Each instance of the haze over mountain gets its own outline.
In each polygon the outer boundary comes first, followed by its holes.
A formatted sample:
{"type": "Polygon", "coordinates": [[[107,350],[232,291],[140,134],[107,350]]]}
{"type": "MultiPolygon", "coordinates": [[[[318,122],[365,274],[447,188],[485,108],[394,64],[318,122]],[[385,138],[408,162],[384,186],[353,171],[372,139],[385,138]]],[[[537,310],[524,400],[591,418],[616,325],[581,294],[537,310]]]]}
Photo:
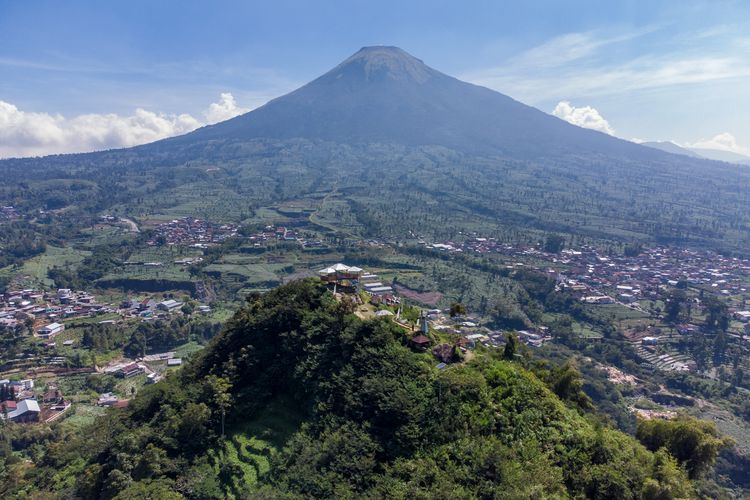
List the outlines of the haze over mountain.
{"type": "Polygon", "coordinates": [[[639,143],[640,145],[656,149],[670,153],[688,156],[694,158],[705,158],[690,149],[682,147],[670,141],[648,141],[639,143]]]}
{"type": "Polygon", "coordinates": [[[742,154],[733,152],[716,149],[696,148],[691,148],[690,150],[704,158],[717,161],[720,161],[738,164],[750,164],[750,157],[742,154]]]}
{"type": "Polygon", "coordinates": [[[660,150],[674,154],[679,154],[691,157],[738,164],[750,164],[750,157],[734,152],[716,149],[684,147],[678,145],[670,141],[651,141],[639,143],[640,145],[660,150]]]}

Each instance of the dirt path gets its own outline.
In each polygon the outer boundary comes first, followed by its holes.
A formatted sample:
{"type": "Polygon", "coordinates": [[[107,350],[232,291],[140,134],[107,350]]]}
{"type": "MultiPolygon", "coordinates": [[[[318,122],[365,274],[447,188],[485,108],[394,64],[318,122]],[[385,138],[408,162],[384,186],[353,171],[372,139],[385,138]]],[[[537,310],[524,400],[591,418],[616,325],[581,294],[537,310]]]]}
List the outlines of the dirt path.
{"type": "Polygon", "coordinates": [[[140,231],[137,225],[133,220],[121,217],[118,221],[125,223],[129,228],[131,232],[136,233],[140,233],[140,231]]]}

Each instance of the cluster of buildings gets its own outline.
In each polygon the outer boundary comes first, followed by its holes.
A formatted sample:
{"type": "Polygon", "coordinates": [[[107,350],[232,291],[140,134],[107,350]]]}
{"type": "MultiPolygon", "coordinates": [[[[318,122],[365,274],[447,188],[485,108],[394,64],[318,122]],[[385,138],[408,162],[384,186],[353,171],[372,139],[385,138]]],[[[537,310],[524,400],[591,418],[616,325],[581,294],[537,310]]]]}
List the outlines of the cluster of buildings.
{"type": "Polygon", "coordinates": [[[283,226],[278,226],[268,225],[261,231],[247,237],[246,240],[256,248],[261,248],[266,246],[270,241],[282,241],[299,243],[304,248],[321,248],[325,246],[322,240],[313,238],[309,238],[295,229],[283,226]]]}
{"type": "Polygon", "coordinates": [[[0,329],[16,329],[31,323],[34,327],[35,334],[40,338],[49,339],[53,338],[64,330],[63,320],[87,317],[113,311],[109,305],[99,304],[93,296],[87,292],[61,288],[55,291],[46,292],[32,289],[16,291],[10,291],[0,295],[0,329]]]}
{"type": "MultiPolygon", "coordinates": [[[[451,317],[439,309],[432,309],[425,312],[425,319],[433,329],[446,333],[450,333],[461,337],[460,346],[472,348],[479,344],[488,347],[504,347],[509,331],[495,330],[482,326],[479,319],[471,316],[461,316],[451,317]]],[[[552,338],[548,327],[541,326],[522,330],[515,332],[521,342],[533,347],[538,347],[552,338]]]]}
{"type": "Polygon", "coordinates": [[[50,422],[55,420],[70,408],[71,403],[64,398],[62,393],[56,385],[48,385],[44,392],[37,394],[33,379],[13,381],[5,379],[0,381],[0,418],[16,423],[50,422]]]}
{"type": "MultiPolygon", "coordinates": [[[[468,316],[460,316],[450,317],[446,312],[439,309],[432,309],[427,311],[422,311],[419,321],[419,331],[412,335],[409,341],[409,346],[416,351],[430,351],[438,363],[436,367],[440,369],[446,368],[448,364],[460,361],[466,352],[474,349],[480,345],[489,348],[504,348],[507,341],[507,336],[509,332],[493,330],[480,325],[479,319],[468,316]],[[431,328],[442,333],[447,333],[452,335],[451,339],[435,343],[429,333],[431,328]]],[[[519,340],[529,346],[538,347],[552,338],[546,326],[532,329],[515,332],[519,340]]],[[[395,315],[397,322],[399,314],[395,315]]]]}
{"type": "Polygon", "coordinates": [[[460,241],[447,241],[440,243],[430,243],[424,240],[419,240],[419,243],[427,248],[451,253],[458,252],[470,252],[483,254],[492,253],[500,253],[509,255],[514,253],[523,251],[524,249],[505,243],[500,242],[493,238],[476,236],[460,241]]]}
{"type": "MultiPolygon", "coordinates": [[[[216,224],[200,219],[189,217],[185,217],[156,225],[154,237],[146,243],[150,245],[164,244],[173,245],[188,245],[198,248],[205,248],[211,245],[220,243],[229,238],[238,237],[239,227],[235,224],[216,224]]],[[[263,248],[270,242],[294,242],[311,249],[325,247],[324,241],[310,237],[293,228],[282,226],[268,225],[262,230],[254,234],[242,237],[254,248],[263,248]]],[[[191,257],[174,262],[180,264],[192,264],[202,261],[200,257],[191,257]]]]}
{"type": "Polygon", "coordinates": [[[0,222],[7,221],[11,221],[19,219],[20,215],[18,211],[12,206],[0,206],[0,222]]]}
{"type": "Polygon", "coordinates": [[[164,244],[173,245],[191,245],[200,248],[206,247],[212,244],[217,244],[237,235],[239,227],[235,224],[217,224],[191,217],[184,217],[157,225],[154,229],[155,233],[153,238],[146,243],[150,245],[164,244]]]}
{"type": "Polygon", "coordinates": [[[370,298],[370,302],[374,304],[381,303],[391,305],[400,303],[400,298],[396,295],[392,286],[384,283],[380,279],[378,275],[367,272],[361,268],[354,266],[349,266],[342,263],[338,263],[318,271],[318,275],[322,281],[328,285],[335,292],[344,292],[348,293],[363,292],[367,294],[370,298]]]}
{"type": "MultiPolygon", "coordinates": [[[[158,318],[163,318],[181,310],[185,302],[171,298],[159,301],[148,297],[138,301],[127,299],[123,301],[120,305],[119,313],[124,317],[136,317],[146,321],[158,318]]],[[[210,313],[211,310],[209,306],[201,305],[197,311],[201,313],[210,313]]]]}
{"type": "MultiPolygon", "coordinates": [[[[181,310],[185,302],[172,298],[159,299],[147,298],[140,301],[125,300],[118,307],[107,304],[99,304],[94,297],[86,292],[67,289],[59,289],[55,291],[42,291],[28,289],[0,294],[0,331],[13,331],[17,335],[30,334],[39,339],[48,348],[57,347],[60,343],[56,338],[66,330],[66,325],[77,318],[85,318],[107,313],[116,314],[125,319],[137,319],[144,321],[168,318],[175,313],[182,314],[181,310]]],[[[36,358],[27,353],[23,357],[11,360],[5,359],[0,351],[0,359],[15,366],[28,366],[34,358],[45,365],[63,365],[67,359],[59,356],[36,358]]],[[[193,311],[198,314],[211,314],[211,308],[206,305],[199,305],[193,311]]],[[[77,347],[77,341],[68,338],[61,343],[64,347],[77,347]]],[[[117,319],[103,319],[99,324],[115,324],[117,319]]]]}
{"type": "Polygon", "coordinates": [[[548,258],[557,264],[565,266],[565,285],[579,289],[584,297],[607,295],[620,302],[632,303],[642,299],[655,299],[659,297],[661,288],[665,286],[675,287],[681,282],[721,296],[747,296],[750,288],[750,260],[723,256],[713,252],[663,247],[646,248],[637,256],[617,256],[603,255],[595,248],[585,247],[580,250],[565,250],[558,256],[548,258]]]}
{"type": "MultiPolygon", "coordinates": [[[[586,246],[576,250],[567,249],[558,254],[547,253],[536,247],[517,246],[499,242],[495,239],[475,236],[460,242],[429,243],[421,241],[425,247],[441,251],[452,252],[496,253],[520,259],[518,265],[528,261],[545,262],[549,265],[537,269],[559,278],[561,287],[578,294],[583,302],[595,304],[621,303],[634,304],[643,299],[657,299],[660,295],[660,289],[665,286],[676,286],[682,281],[693,287],[698,287],[720,296],[750,299],[750,259],[724,256],[711,251],[666,247],[643,248],[637,255],[608,255],[594,247],[586,246]]],[[[737,318],[750,317],[750,312],[737,318]]]]}
{"type": "MultiPolygon", "coordinates": [[[[459,316],[451,317],[439,308],[423,311],[419,321],[420,331],[411,337],[409,342],[412,348],[422,351],[432,348],[437,359],[445,363],[451,362],[455,355],[455,349],[471,349],[480,344],[489,347],[500,347],[504,346],[508,332],[491,330],[480,325],[480,319],[469,316],[459,316]],[[453,344],[442,344],[433,346],[428,333],[430,328],[457,336],[453,344]]],[[[381,281],[379,277],[356,266],[350,266],[342,263],[338,263],[318,271],[318,276],[333,292],[350,293],[367,293],[371,304],[399,305],[402,301],[395,294],[391,286],[381,281]]],[[[546,326],[517,332],[519,339],[528,345],[537,346],[550,339],[550,333],[546,326]]],[[[376,311],[376,316],[395,316],[388,310],[376,311]]],[[[394,319],[399,323],[401,307],[399,307],[394,319]]]]}
{"type": "MultiPolygon", "coordinates": [[[[77,291],[64,288],[48,292],[30,289],[0,293],[0,330],[16,330],[30,326],[34,335],[39,338],[50,341],[65,330],[65,322],[79,318],[85,318],[108,313],[116,313],[125,318],[139,318],[146,321],[161,317],[165,317],[180,310],[184,303],[175,299],[156,300],[149,298],[138,301],[124,300],[118,308],[111,305],[98,303],[94,296],[84,291],[77,291]]],[[[208,314],[212,311],[206,304],[197,307],[197,313],[208,314]]],[[[114,323],[114,320],[105,320],[100,323],[114,323]]]]}

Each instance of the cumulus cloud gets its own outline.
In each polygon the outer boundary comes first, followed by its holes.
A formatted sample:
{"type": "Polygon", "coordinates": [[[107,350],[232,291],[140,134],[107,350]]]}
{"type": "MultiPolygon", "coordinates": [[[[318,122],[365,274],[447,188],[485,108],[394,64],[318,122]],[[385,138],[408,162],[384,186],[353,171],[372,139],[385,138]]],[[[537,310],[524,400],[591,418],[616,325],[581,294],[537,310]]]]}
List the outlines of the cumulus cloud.
{"type": "Polygon", "coordinates": [[[594,130],[605,133],[610,135],[614,135],[614,130],[603,116],[594,108],[590,106],[576,107],[567,101],[560,101],[552,112],[553,115],[577,126],[594,130]]]}
{"type": "Polygon", "coordinates": [[[735,138],[730,132],[723,132],[709,139],[702,139],[693,143],[686,143],[682,146],[690,148],[711,149],[736,153],[746,155],[750,155],[750,149],[740,146],[735,138]]]}
{"type": "Polygon", "coordinates": [[[219,102],[210,104],[209,108],[204,114],[208,124],[213,124],[219,122],[224,121],[249,111],[249,109],[237,106],[234,96],[230,93],[221,93],[219,102]]]}
{"type": "Polygon", "coordinates": [[[68,118],[58,114],[23,111],[13,104],[0,100],[0,157],[16,157],[91,151],[133,146],[189,132],[203,125],[216,123],[247,112],[246,108],[239,107],[231,93],[222,93],[219,102],[213,103],[203,112],[204,120],[200,120],[188,114],[166,114],[137,108],[132,115],[125,116],[114,114],[86,114],[68,118]]]}

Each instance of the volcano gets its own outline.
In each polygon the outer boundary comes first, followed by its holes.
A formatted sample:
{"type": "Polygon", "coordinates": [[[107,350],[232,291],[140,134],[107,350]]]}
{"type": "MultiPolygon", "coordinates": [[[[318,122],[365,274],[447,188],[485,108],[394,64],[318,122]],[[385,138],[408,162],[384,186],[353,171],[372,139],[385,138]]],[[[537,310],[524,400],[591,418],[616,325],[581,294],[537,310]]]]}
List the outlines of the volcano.
{"type": "Polygon", "coordinates": [[[434,69],[397,47],[364,47],[326,73],[298,89],[245,114],[180,136],[133,148],[93,153],[0,161],[0,176],[8,180],[8,200],[38,180],[43,188],[56,178],[61,189],[53,189],[44,199],[45,207],[75,205],[99,213],[117,205],[135,215],[147,210],[171,210],[171,206],[194,207],[196,192],[210,209],[204,217],[242,218],[244,211],[286,200],[317,199],[328,193],[335,209],[331,217],[347,219],[347,234],[397,239],[419,234],[448,239],[463,231],[491,231],[506,238],[555,232],[598,239],[697,245],[743,252],[750,247],[750,171],[729,164],[674,154],[573,125],[490,89],[464,82],[434,69]],[[87,180],[87,195],[68,189],[71,179],[87,180]]]}
{"type": "Polygon", "coordinates": [[[246,139],[259,138],[290,139],[294,138],[317,139],[346,144],[391,143],[412,146],[438,145],[463,152],[526,158],[585,151],[643,157],[660,156],[652,150],[597,132],[577,127],[490,89],[464,82],[435,70],[398,47],[374,46],[361,49],[333,69],[304,86],[253,111],[221,123],[203,128],[179,138],[177,142],[219,139],[246,139]]]}

